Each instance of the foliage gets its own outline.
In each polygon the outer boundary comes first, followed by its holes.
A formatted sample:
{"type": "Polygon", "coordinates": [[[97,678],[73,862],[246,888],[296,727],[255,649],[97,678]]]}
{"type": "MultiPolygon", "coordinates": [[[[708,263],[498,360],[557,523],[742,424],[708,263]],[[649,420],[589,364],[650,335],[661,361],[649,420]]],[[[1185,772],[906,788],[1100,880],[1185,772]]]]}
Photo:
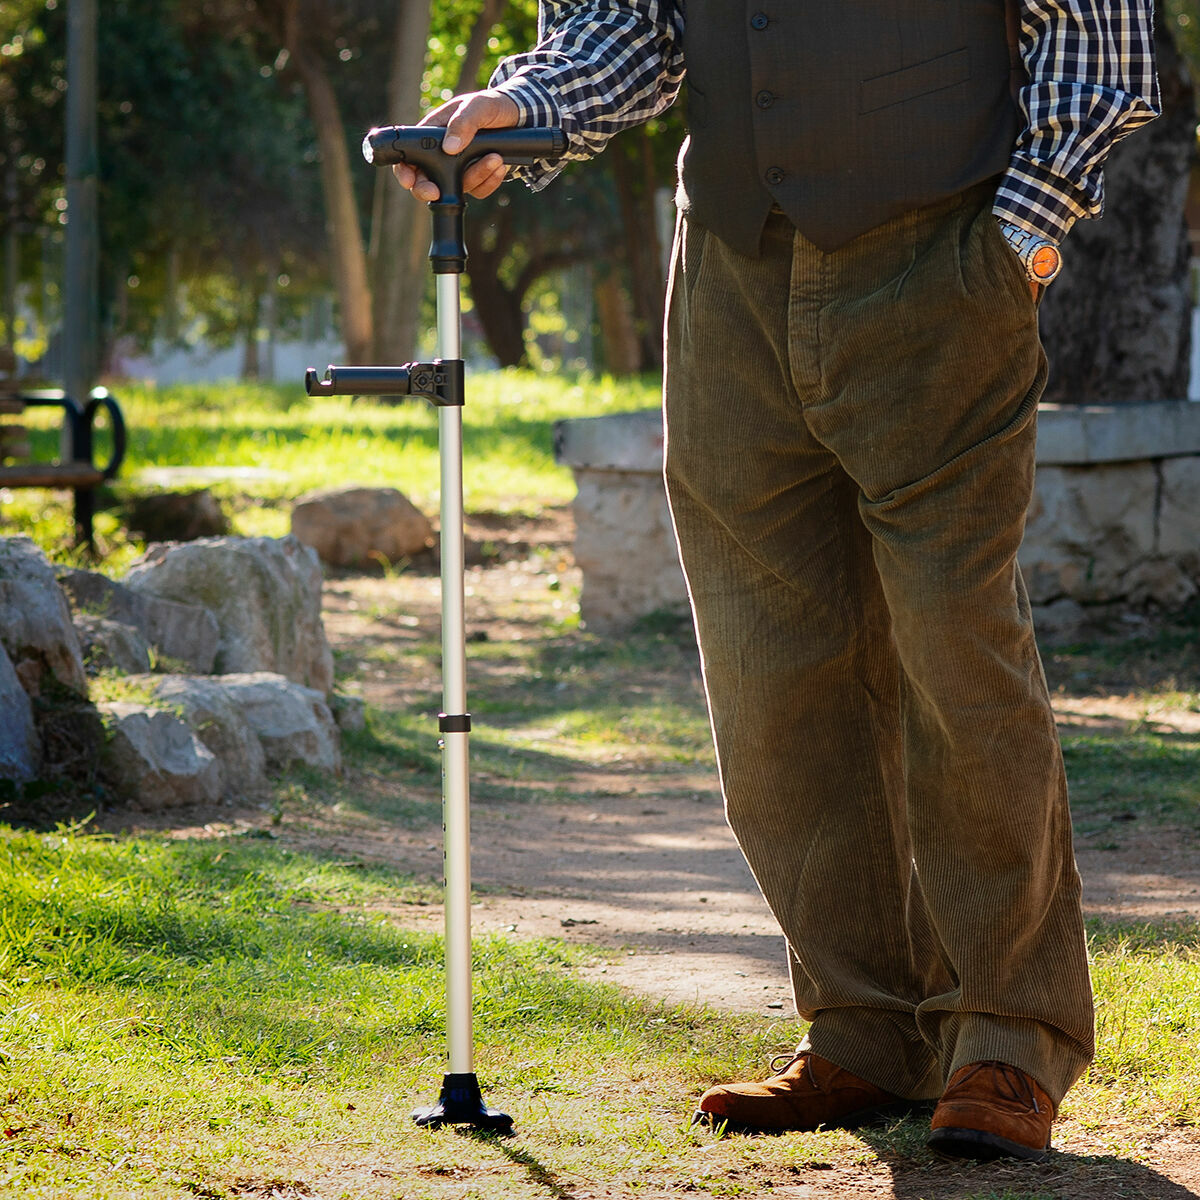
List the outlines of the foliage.
{"type": "MultiPolygon", "coordinates": [[[[157,335],[222,345],[247,336],[260,324],[265,295],[274,294],[276,328],[295,331],[313,295],[328,292],[329,274],[319,156],[303,89],[285,48],[278,0],[211,0],[193,5],[177,0],[112,0],[100,8],[98,58],[102,236],[102,302],[109,339],[128,334],[144,346],[157,335]]],[[[12,175],[17,197],[0,216],[0,234],[13,227],[20,236],[21,270],[45,326],[61,305],[56,262],[65,214],[63,147],[66,7],[58,0],[22,0],[4,6],[0,19],[4,69],[0,77],[0,179],[12,175]]],[[[530,288],[545,272],[573,259],[598,260],[619,252],[621,222],[609,169],[599,165],[537,197],[514,185],[471,214],[484,243],[501,250],[485,264],[509,292],[518,324],[530,288]]],[[[394,120],[416,121],[421,113],[389,114],[384,101],[397,5],[379,0],[345,0],[337,4],[302,4],[304,45],[324,65],[335,90],[356,169],[353,178],[362,224],[370,226],[375,173],[358,164],[357,147],[365,127],[394,120]]],[[[536,36],[536,0],[511,0],[487,34],[482,64],[475,79],[460,80],[460,64],[485,0],[432,7],[432,29],[422,87],[422,110],[487,79],[500,57],[526,47],[536,36]]],[[[656,138],[663,184],[677,137],[656,138]]]]}

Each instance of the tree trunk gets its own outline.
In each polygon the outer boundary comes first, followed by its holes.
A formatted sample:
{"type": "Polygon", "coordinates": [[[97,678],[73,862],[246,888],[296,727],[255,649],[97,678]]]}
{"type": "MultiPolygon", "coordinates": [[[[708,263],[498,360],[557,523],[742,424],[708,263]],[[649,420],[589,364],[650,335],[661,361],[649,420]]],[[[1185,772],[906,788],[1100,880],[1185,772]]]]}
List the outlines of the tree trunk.
{"type": "Polygon", "coordinates": [[[1047,291],[1041,311],[1041,332],[1051,361],[1051,377],[1045,400],[1062,403],[1104,404],[1186,399],[1190,358],[1191,303],[1188,272],[1189,247],[1184,212],[1190,169],[1193,161],[1196,115],[1191,83],[1160,6],[1155,23],[1164,115],[1114,148],[1106,169],[1106,210],[1102,222],[1079,221],[1064,246],[1064,273],[1047,291]]]}
{"type": "MultiPolygon", "coordinates": [[[[430,222],[427,207],[414,199],[396,183],[389,168],[376,171],[370,252],[370,265],[374,299],[374,354],[376,362],[405,362],[415,356],[421,304],[428,282],[427,252],[430,240],[430,222]]],[[[402,0],[396,22],[392,61],[387,92],[387,121],[398,124],[412,124],[417,117],[432,8],[430,0],[402,0]]]]}
{"type": "Polygon", "coordinates": [[[487,46],[488,36],[491,30],[500,20],[507,5],[507,0],[484,0],[483,8],[473,27],[460,69],[459,79],[454,90],[456,94],[477,90],[478,85],[478,77],[487,46]]]}
{"type": "Polygon", "coordinates": [[[321,155],[321,178],[330,237],[331,257],[341,312],[341,322],[348,363],[368,363],[372,349],[372,305],[367,269],[367,259],[352,183],[349,155],[337,98],[326,71],[304,46],[296,3],[287,4],[284,42],[305,89],[321,155]]]}
{"type": "Polygon", "coordinates": [[[640,352],[634,369],[661,368],[663,361],[663,329],[666,280],[663,275],[655,207],[656,182],[649,136],[644,128],[626,135],[622,145],[613,147],[612,164],[624,231],[624,241],[630,280],[630,291],[640,352]]]}
{"type": "Polygon", "coordinates": [[[636,374],[642,364],[642,348],[637,333],[631,302],[617,272],[610,271],[596,281],[595,292],[597,322],[601,338],[603,367],[609,374],[617,376],[636,374]]]}
{"type": "MultiPolygon", "coordinates": [[[[487,343],[502,368],[523,365],[526,361],[526,349],[524,337],[525,320],[522,308],[523,292],[519,294],[506,288],[495,270],[477,260],[481,257],[474,254],[475,268],[470,275],[471,297],[487,343]]],[[[494,266],[499,265],[498,257],[494,266]]]]}

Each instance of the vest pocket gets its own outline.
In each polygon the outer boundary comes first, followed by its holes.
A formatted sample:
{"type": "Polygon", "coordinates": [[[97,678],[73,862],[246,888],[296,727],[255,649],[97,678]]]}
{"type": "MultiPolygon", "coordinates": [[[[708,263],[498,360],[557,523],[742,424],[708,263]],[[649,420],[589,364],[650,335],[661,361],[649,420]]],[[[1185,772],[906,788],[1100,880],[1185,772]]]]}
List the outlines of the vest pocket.
{"type": "Polygon", "coordinates": [[[865,80],[860,85],[860,114],[865,114],[911,100],[967,81],[971,74],[969,49],[965,47],[944,55],[892,72],[865,80]]]}

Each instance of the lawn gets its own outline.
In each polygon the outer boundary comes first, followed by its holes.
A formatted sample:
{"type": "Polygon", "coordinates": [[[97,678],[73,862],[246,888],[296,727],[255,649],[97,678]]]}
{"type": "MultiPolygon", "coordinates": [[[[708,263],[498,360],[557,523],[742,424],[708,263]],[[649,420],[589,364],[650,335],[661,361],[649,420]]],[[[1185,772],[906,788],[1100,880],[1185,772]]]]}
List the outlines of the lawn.
{"type": "MultiPolygon", "coordinates": [[[[289,530],[290,500],[311,489],[352,484],[397,487],[427,513],[436,513],[438,482],[437,418],[432,408],[420,400],[394,404],[340,397],[308,398],[300,382],[274,385],[114,385],[129,431],[127,458],[108,509],[97,517],[97,531],[120,563],[128,559],[128,546],[119,522],[119,505],[132,491],[207,486],[225,502],[239,534],[281,536],[289,530]]],[[[660,402],[658,381],[581,377],[570,383],[527,370],[475,374],[470,378],[464,411],[465,501],[468,511],[533,512],[546,503],[566,503],[574,493],[569,470],[554,463],[552,427],[555,420],[656,406],[660,402]]],[[[3,515],[10,528],[26,532],[38,531],[47,545],[62,548],[68,526],[65,508],[49,492],[17,491],[0,498],[3,515]]],[[[30,414],[36,457],[53,458],[57,452],[57,433],[50,410],[30,414]]],[[[98,433],[97,460],[107,454],[106,434],[98,433]]]]}
{"type": "MultiPolygon", "coordinates": [[[[0,1023],[0,1098],[4,1099],[0,1195],[181,1197],[288,1196],[504,1197],[567,1196],[584,1181],[602,1195],[765,1195],[821,1166],[846,1170],[879,1159],[916,1170],[933,1165],[916,1118],[859,1136],[841,1133],[724,1141],[686,1124],[692,1098],[708,1079],[756,1069],[773,1046],[764,1021],[687,1007],[668,1007],[574,979],[573,966],[599,952],[547,942],[482,941],[476,946],[478,1070],[488,1099],[515,1116],[519,1134],[512,1142],[414,1128],[407,1113],[433,1097],[442,1069],[440,942],[381,912],[427,901],[425,889],[366,865],[275,848],[269,837],[107,837],[65,828],[52,832],[4,831],[0,841],[5,897],[0,943],[5,1011],[0,1023]]],[[[1072,1154],[1073,1170],[1136,1156],[1147,1129],[1195,1126],[1200,1115],[1200,944],[1195,930],[1091,926],[1100,1019],[1100,1057],[1070,1103],[1068,1119],[1079,1140],[1100,1140],[1095,1154],[1072,1154]]]]}
{"type": "MultiPolygon", "coordinates": [[[[444,1067],[441,939],[425,916],[438,898],[431,871],[390,866],[400,838],[437,841],[439,762],[428,713],[437,709],[436,591],[432,576],[400,566],[394,572],[331,580],[326,600],[361,626],[334,643],[339,685],[367,697],[367,729],[345,738],[346,775],[289,774],[264,807],[152,823],[112,811],[87,819],[96,797],[53,797],[73,820],[11,820],[0,831],[0,1197],[474,1200],[812,1196],[865,1200],[1175,1200],[1200,1183],[1200,929],[1184,896],[1174,916],[1089,921],[1099,1032],[1098,1060],[1069,1097],[1055,1134],[1061,1152],[1041,1167],[949,1166],[929,1154],[920,1118],[862,1132],[723,1139],[687,1123],[695,1097],[712,1080],[756,1073],[801,1031],[778,1016],[668,1003],[599,980],[625,950],[563,937],[482,936],[475,946],[477,1067],[487,1100],[516,1118],[515,1139],[417,1130],[408,1113],[434,1099],[444,1067]]],[[[606,640],[578,628],[571,564],[533,542],[520,561],[497,558],[472,575],[471,625],[487,634],[471,644],[474,802],[496,819],[556,803],[588,809],[640,782],[663,796],[714,773],[691,633],[666,619],[606,640]]],[[[242,534],[285,533],[288,499],[311,487],[354,482],[397,484],[430,512],[437,506],[434,421],[425,407],[306,401],[297,389],[127,389],[122,396],[133,432],[127,485],[150,468],[219,465],[228,475],[212,482],[242,534]]],[[[1047,670],[1059,704],[1115,700],[1126,721],[1069,729],[1064,741],[1081,834],[1117,856],[1127,831],[1192,846],[1200,832],[1200,737],[1188,722],[1200,707],[1200,613],[1047,651],[1047,670]]],[[[579,380],[566,387],[530,373],[480,378],[467,408],[468,510],[527,520],[570,499],[570,475],[552,462],[552,421],[656,404],[655,385],[579,380]]],[[[21,492],[1,498],[8,532],[27,531],[60,556],[67,511],[60,497],[21,492]]],[[[140,547],[120,529],[119,491],[99,525],[117,572],[140,547]]]]}

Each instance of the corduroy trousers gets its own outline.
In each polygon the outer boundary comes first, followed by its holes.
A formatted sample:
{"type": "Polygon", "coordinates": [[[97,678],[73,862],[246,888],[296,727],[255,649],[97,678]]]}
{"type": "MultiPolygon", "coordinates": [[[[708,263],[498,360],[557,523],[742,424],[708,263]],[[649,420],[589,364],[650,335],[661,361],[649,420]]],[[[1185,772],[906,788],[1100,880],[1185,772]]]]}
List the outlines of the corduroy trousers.
{"type": "Polygon", "coordinates": [[[982,186],[876,228],[835,253],[821,253],[777,213],[768,220],[759,259],[742,256],[684,216],[679,224],[668,300],[665,475],[693,608],[728,820],[785,937],[797,1010],[811,1024],[804,1044],[840,1066],[902,1097],[935,1097],[958,1067],[980,1060],[1002,1060],[1031,1074],[1057,1103],[1092,1058],[1093,1009],[1062,759],[1016,555],[1033,484],[1037,404],[1047,376],[1029,284],[989,210],[994,187],[982,186]]]}

